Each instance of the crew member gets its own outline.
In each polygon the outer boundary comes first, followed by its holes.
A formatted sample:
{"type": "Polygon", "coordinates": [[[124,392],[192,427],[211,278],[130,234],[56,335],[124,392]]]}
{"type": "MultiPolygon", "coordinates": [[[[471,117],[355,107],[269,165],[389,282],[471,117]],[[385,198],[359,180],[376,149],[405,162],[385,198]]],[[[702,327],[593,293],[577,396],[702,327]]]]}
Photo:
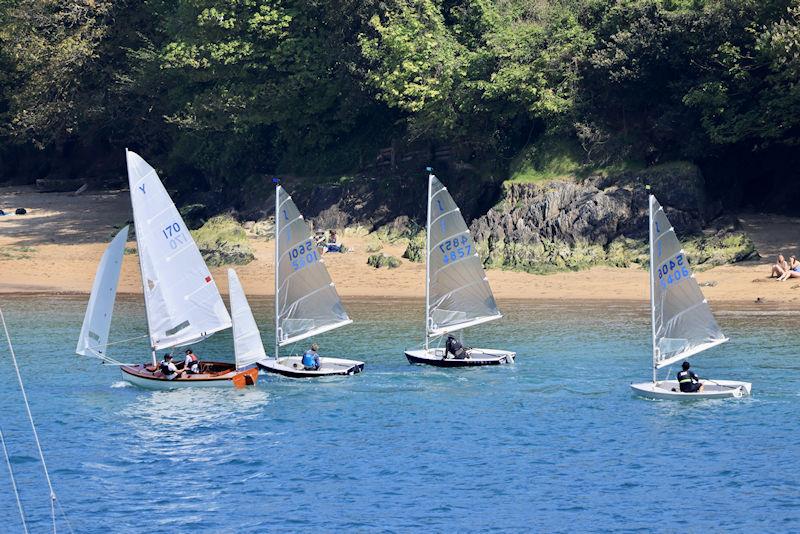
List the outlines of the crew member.
{"type": "Polygon", "coordinates": [[[302,364],[305,370],[315,370],[315,371],[320,369],[320,360],[319,356],[317,352],[319,348],[318,344],[313,343],[308,351],[305,352],[302,359],[302,364]]]}
{"type": "Polygon", "coordinates": [[[184,370],[193,374],[198,374],[200,371],[199,364],[200,362],[197,356],[193,353],[192,349],[188,349],[184,352],[186,356],[184,370]]]}
{"type": "Polygon", "coordinates": [[[172,354],[165,354],[164,359],[159,365],[161,371],[167,380],[173,380],[179,377],[182,373],[178,371],[177,367],[175,365],[172,360],[172,354]]]}
{"type": "Polygon", "coordinates": [[[701,381],[697,374],[690,370],[690,365],[688,361],[684,361],[682,364],[682,370],[677,373],[677,378],[681,392],[691,393],[695,392],[699,392],[703,390],[703,384],[699,382],[701,381]]]}
{"type": "Polygon", "coordinates": [[[455,359],[464,359],[469,357],[467,351],[463,345],[455,338],[449,334],[445,346],[445,359],[447,359],[448,355],[452,354],[455,359]]]}

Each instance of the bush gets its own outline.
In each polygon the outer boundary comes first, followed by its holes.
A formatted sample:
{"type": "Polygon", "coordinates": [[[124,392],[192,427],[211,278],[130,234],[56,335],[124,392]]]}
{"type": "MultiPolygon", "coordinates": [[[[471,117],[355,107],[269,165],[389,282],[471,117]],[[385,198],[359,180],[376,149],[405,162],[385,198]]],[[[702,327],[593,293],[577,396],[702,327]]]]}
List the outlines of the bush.
{"type": "Polygon", "coordinates": [[[412,238],[409,242],[407,247],[402,256],[404,258],[416,263],[420,263],[424,261],[424,241],[417,238],[412,238]]]}
{"type": "Polygon", "coordinates": [[[243,265],[249,263],[255,259],[253,252],[248,242],[245,230],[230,215],[220,215],[210,219],[200,228],[191,232],[194,239],[204,259],[209,267],[216,267],[229,264],[243,265]]]}
{"type": "Polygon", "coordinates": [[[372,255],[368,259],[367,264],[375,268],[379,268],[386,267],[390,269],[397,268],[402,263],[397,258],[381,253],[372,255]]]}

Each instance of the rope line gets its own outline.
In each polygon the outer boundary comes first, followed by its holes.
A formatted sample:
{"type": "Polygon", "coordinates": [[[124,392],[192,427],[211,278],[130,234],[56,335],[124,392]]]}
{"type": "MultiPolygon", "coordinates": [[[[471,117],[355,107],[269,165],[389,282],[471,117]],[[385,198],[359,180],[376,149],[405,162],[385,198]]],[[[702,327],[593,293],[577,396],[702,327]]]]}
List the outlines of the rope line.
{"type": "Polygon", "coordinates": [[[28,534],[28,530],[24,510],[20,498],[8,452],[2,429],[0,429],[0,441],[2,444],[3,451],[8,470],[9,470],[10,478],[15,495],[17,505],[24,533],[28,534]]]}
{"type": "MultiPolygon", "coordinates": [[[[51,515],[52,519],[53,533],[56,534],[57,530],[56,525],[56,515],[55,504],[57,499],[49,474],[41,445],[31,412],[27,396],[21,376],[15,354],[2,309],[0,307],[0,321],[2,321],[3,327],[17,377],[31,427],[49,490],[50,494],[51,515]]],[[[72,532],[71,527],[62,509],[62,514],[67,524],[69,531],[72,532]]]]}

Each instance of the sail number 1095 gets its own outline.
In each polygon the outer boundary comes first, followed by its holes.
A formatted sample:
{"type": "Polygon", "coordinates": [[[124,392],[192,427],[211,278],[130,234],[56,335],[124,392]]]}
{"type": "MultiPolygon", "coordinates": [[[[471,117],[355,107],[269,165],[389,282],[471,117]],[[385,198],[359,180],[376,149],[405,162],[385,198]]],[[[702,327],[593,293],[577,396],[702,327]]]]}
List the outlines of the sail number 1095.
{"type": "Polygon", "coordinates": [[[311,240],[307,240],[307,241],[295,247],[289,251],[289,255],[293,271],[297,271],[310,264],[316,262],[319,258],[318,251],[311,240]]]}
{"type": "Polygon", "coordinates": [[[690,277],[690,273],[687,267],[684,263],[684,258],[682,254],[678,254],[674,260],[670,260],[661,265],[658,271],[659,280],[662,288],[666,289],[670,285],[686,278],[690,277]]]}

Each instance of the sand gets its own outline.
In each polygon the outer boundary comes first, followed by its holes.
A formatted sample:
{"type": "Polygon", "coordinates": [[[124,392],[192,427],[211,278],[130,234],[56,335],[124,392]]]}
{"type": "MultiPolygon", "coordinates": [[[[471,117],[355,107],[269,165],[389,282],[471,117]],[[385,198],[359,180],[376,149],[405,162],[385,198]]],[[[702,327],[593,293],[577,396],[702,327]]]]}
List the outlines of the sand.
{"type": "MultiPolygon", "coordinates": [[[[15,207],[26,207],[28,215],[0,217],[0,293],[89,293],[100,256],[114,234],[114,227],[130,219],[130,206],[127,192],[91,193],[75,196],[59,193],[39,193],[27,187],[1,187],[0,208],[12,213],[15,207]]],[[[709,302],[758,303],[783,309],[800,308],[800,278],[780,283],[768,278],[770,264],[777,252],[788,254],[800,252],[800,219],[760,214],[742,214],[740,219],[765,258],[696,273],[709,302]]],[[[499,270],[488,270],[487,275],[497,299],[558,299],[578,301],[646,301],[648,297],[648,273],[639,267],[625,268],[598,267],[586,271],[541,275],[499,270]]],[[[325,254],[325,261],[342,297],[424,297],[425,265],[404,260],[397,269],[375,269],[367,265],[369,238],[346,232],[342,240],[352,251],[345,254],[325,254]]],[[[273,295],[273,243],[262,238],[251,237],[257,260],[245,266],[235,266],[248,295],[273,295]]],[[[119,288],[120,293],[141,293],[137,256],[126,254],[119,288]]],[[[225,268],[211,270],[222,291],[227,291],[225,268]]],[[[384,252],[400,257],[404,245],[384,245],[384,252]]]]}

